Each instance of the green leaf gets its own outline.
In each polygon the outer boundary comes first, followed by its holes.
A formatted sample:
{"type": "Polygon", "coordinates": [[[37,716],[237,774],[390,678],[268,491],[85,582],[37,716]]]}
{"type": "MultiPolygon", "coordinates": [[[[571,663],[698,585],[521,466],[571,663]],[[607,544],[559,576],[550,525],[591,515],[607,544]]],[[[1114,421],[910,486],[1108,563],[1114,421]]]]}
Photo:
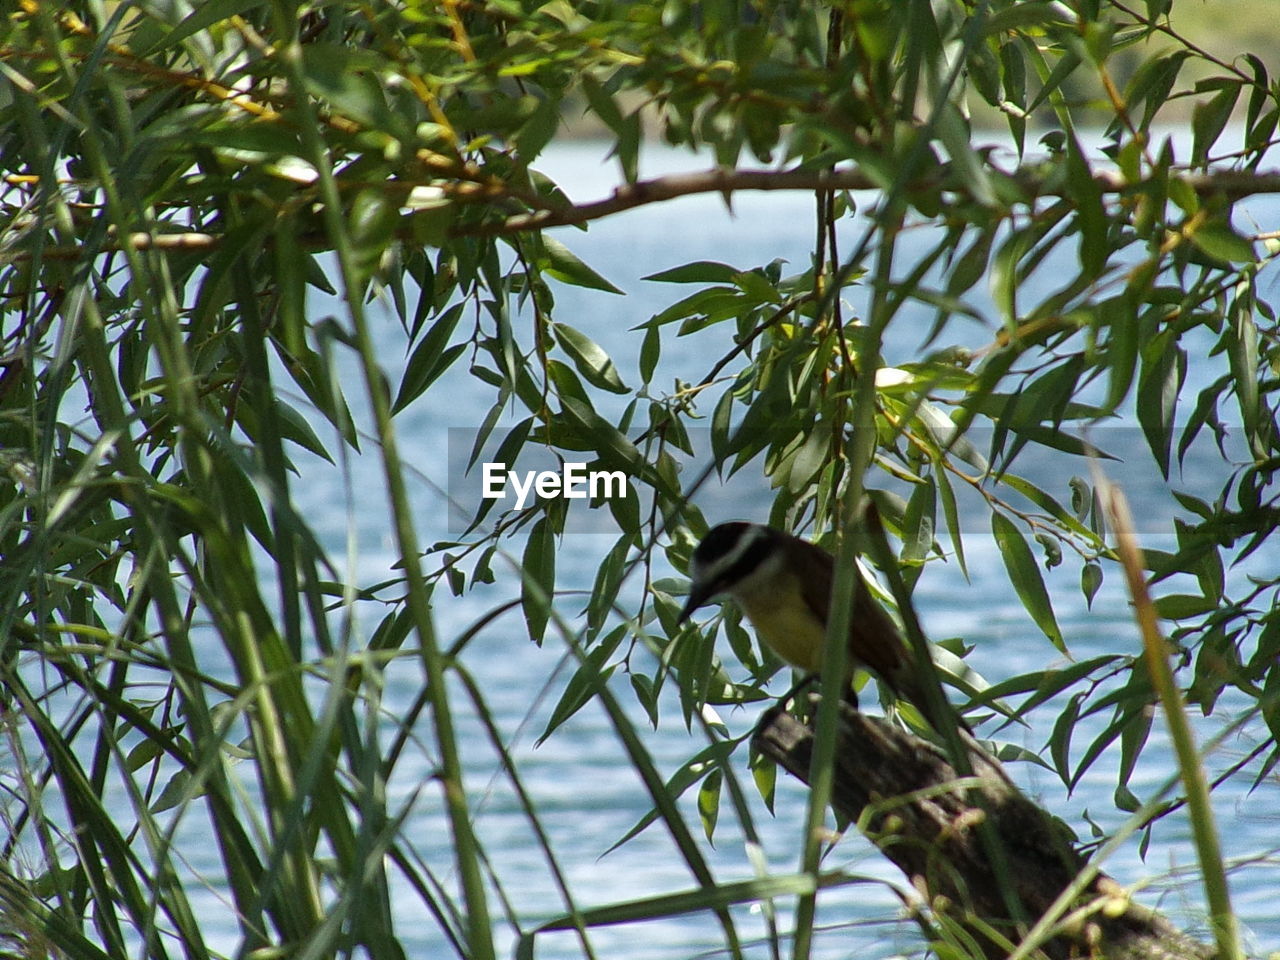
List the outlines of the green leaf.
{"type": "Polygon", "coordinates": [[[620,394],[629,392],[629,388],[623,383],[612,360],[602,348],[587,336],[566,324],[555,322],[552,327],[557,340],[573,361],[579,373],[591,384],[607,391],[620,394]]]}
{"type": "Polygon", "coordinates": [[[976,202],[985,206],[996,204],[996,195],[982,159],[974,148],[967,124],[957,107],[947,100],[936,109],[936,127],[937,133],[954,165],[954,173],[968,189],[976,202]]]}
{"type": "Polygon", "coordinates": [[[428,389],[433,382],[448,369],[467,347],[467,343],[460,343],[450,347],[446,346],[462,315],[466,304],[459,302],[444,311],[412,353],[408,362],[392,407],[392,413],[398,413],[428,389]]]}
{"type": "Polygon", "coordinates": [[[1013,521],[1001,513],[995,511],[992,515],[993,532],[1011,582],[1029,615],[1056,647],[1063,652],[1067,652],[1041,573],[1029,545],[1013,521]]]}
{"type": "Polygon", "coordinates": [[[1091,610],[1092,602],[1103,581],[1103,571],[1101,565],[1095,561],[1089,561],[1082,566],[1081,573],[1081,589],[1087,605],[1091,610]]]}
{"type": "Polygon", "coordinates": [[[1001,699],[1020,693],[1035,691],[1019,709],[1023,713],[1055,697],[1075,684],[1082,678],[1103,670],[1109,670],[1126,659],[1117,655],[1108,655],[1077,663],[1072,663],[1063,668],[1044,670],[1016,676],[992,685],[973,697],[975,703],[990,705],[1001,699]]]}
{"type": "Polygon", "coordinates": [[[629,678],[637,700],[645,711],[651,726],[656,730],[659,722],[659,701],[655,685],[649,677],[638,673],[630,673],[629,678]]]}
{"type": "Polygon", "coordinates": [[[967,579],[969,575],[963,545],[963,534],[956,497],[947,470],[939,469],[935,475],[939,493],[941,497],[947,529],[961,574],[967,579]]]}
{"type": "Polygon", "coordinates": [[[540,745],[560,726],[594,698],[598,691],[606,684],[618,665],[614,664],[606,667],[606,663],[628,632],[623,625],[610,632],[604,640],[584,657],[552,711],[545,728],[536,741],[540,745]]]}
{"type": "Polygon", "coordinates": [[[308,89],[312,94],[327,102],[340,113],[370,130],[388,133],[403,140],[414,135],[406,118],[391,110],[386,100],[385,87],[374,71],[386,63],[369,52],[332,43],[313,42],[304,46],[302,53],[304,74],[308,89]]]}
{"type": "Polygon", "coordinates": [[[732,281],[747,297],[754,305],[774,303],[779,303],[782,299],[782,295],[774,285],[760,273],[755,271],[746,271],[735,275],[732,281]]]}
{"type": "Polygon", "coordinates": [[[1212,600],[1200,595],[1188,594],[1171,594],[1157,598],[1154,602],[1155,610],[1161,618],[1169,620],[1180,620],[1197,618],[1215,609],[1217,604],[1212,600]]]}
{"type": "Polygon", "coordinates": [[[1040,0],[1025,0],[992,13],[983,25],[984,36],[995,36],[1011,31],[1024,32],[1025,28],[1050,23],[1072,23],[1069,12],[1059,4],[1040,0]]]}
{"type": "Polygon", "coordinates": [[[277,399],[275,403],[275,413],[278,418],[277,425],[283,438],[290,440],[307,450],[331,463],[333,459],[313,429],[309,420],[291,405],[277,399]]]}
{"type": "Polygon", "coordinates": [[[1270,401],[1260,405],[1259,386],[1259,330],[1254,318],[1254,299],[1247,285],[1241,284],[1244,289],[1239,290],[1229,305],[1230,326],[1224,331],[1234,386],[1245,434],[1256,457],[1263,460],[1270,455],[1268,439],[1271,426],[1270,401]]]}
{"type": "Polygon", "coordinates": [[[1045,511],[1074,533],[1088,537],[1091,531],[1078,518],[1065,508],[1059,501],[1031,482],[1017,475],[1005,474],[1000,478],[1002,483],[1012,488],[1045,511]]]}
{"type": "Polygon", "coordinates": [[[1197,101],[1193,109],[1191,126],[1193,134],[1192,164],[1208,164],[1210,157],[1210,151],[1229,121],[1242,86],[1239,81],[1220,81],[1226,84],[1211,98],[1197,101]]]}
{"type": "Polygon", "coordinates": [[[1138,358],[1140,338],[1140,325],[1128,297],[1122,295],[1104,301],[1096,306],[1096,314],[1099,323],[1107,332],[1107,343],[1106,361],[1108,376],[1108,391],[1105,406],[1106,411],[1115,411],[1127,395],[1132,382],[1138,358]]]}
{"type": "Polygon", "coordinates": [[[646,384],[650,383],[661,354],[661,334],[657,327],[647,327],[642,342],[639,361],[640,373],[642,382],[646,384]]]}
{"type": "Polygon", "coordinates": [[[151,813],[160,814],[172,809],[202,794],[204,789],[193,792],[193,785],[196,781],[191,772],[181,768],[169,779],[149,808],[151,813]]]}
{"type": "MultiPolygon", "coordinates": [[[[733,746],[729,741],[712,744],[697,753],[678,768],[665,783],[664,788],[667,795],[673,799],[682,796],[690,787],[708,777],[719,774],[719,766],[726,762],[733,746]]],[[[606,854],[621,847],[654,823],[661,815],[659,810],[655,807],[649,810],[612,845],[606,850],[606,854]]],[[[699,805],[701,814],[701,794],[700,790],[699,805]]]]}
{"type": "Polygon", "coordinates": [[[655,478],[644,457],[630,440],[581,399],[569,396],[561,396],[561,405],[566,420],[580,430],[590,444],[589,448],[599,455],[608,469],[620,469],[634,477],[655,478]]]}
{"type": "Polygon", "coordinates": [[[739,291],[732,287],[714,286],[702,289],[670,305],[655,315],[642,326],[653,327],[659,326],[700,314],[715,320],[725,319],[735,315],[739,312],[738,308],[743,299],[739,291]]]}
{"type": "Polygon", "coordinates": [[[995,230],[982,230],[962,255],[955,261],[946,285],[947,294],[957,297],[968,291],[986,274],[992,246],[995,236],[995,230]]]}
{"type": "Polygon", "coordinates": [[[617,541],[603,560],[596,574],[590,598],[586,610],[589,630],[597,631],[602,627],[613,607],[627,568],[626,560],[633,546],[631,535],[626,534],[617,541]]]}
{"type": "Polygon", "coordinates": [[[1076,217],[1080,232],[1079,259],[1085,279],[1095,279],[1102,271],[1106,264],[1109,247],[1107,240],[1108,217],[1103,203],[1101,187],[1094,179],[1078,140],[1073,135],[1069,138],[1066,165],[1067,177],[1076,206],[1076,217]]]}
{"type": "Polygon", "coordinates": [[[1171,343],[1172,333],[1163,333],[1144,349],[1137,395],[1137,417],[1164,478],[1169,478],[1170,460],[1174,430],[1174,416],[1186,361],[1182,348],[1171,343]]]}
{"type": "Polygon", "coordinates": [[[541,645],[549,617],[554,593],[556,552],[554,531],[546,516],[537,521],[530,533],[522,555],[521,570],[522,581],[521,599],[530,638],[541,645]]]}
{"type": "Polygon", "coordinates": [[[1208,221],[1189,235],[1194,245],[1208,255],[1218,260],[1233,263],[1254,263],[1257,258],[1251,242],[1234,231],[1225,220],[1213,219],[1208,221]]]}
{"type": "Polygon", "coordinates": [[[904,563],[917,564],[924,562],[933,548],[936,525],[936,491],[931,477],[915,485],[908,501],[902,534],[903,542],[899,557],[904,563]]]}
{"type": "Polygon", "coordinates": [[[546,96],[542,98],[516,135],[515,141],[520,161],[526,165],[534,161],[554,136],[560,121],[561,105],[559,97],[546,96]]]}
{"type": "Polygon", "coordinates": [[[163,37],[161,41],[151,47],[132,51],[132,55],[139,58],[151,57],[180,43],[190,37],[216,24],[233,17],[247,15],[256,9],[266,4],[266,0],[207,0],[195,7],[194,11],[187,16],[163,37]]]}
{"type": "Polygon", "coordinates": [[[1143,747],[1146,743],[1151,731],[1154,715],[1153,711],[1138,709],[1131,712],[1120,730],[1121,752],[1116,802],[1120,809],[1130,811],[1140,805],[1136,798],[1128,791],[1128,785],[1143,747]],[[1121,800],[1133,800],[1133,807],[1126,807],[1121,800]]]}
{"type": "Polygon", "coordinates": [[[586,288],[622,295],[623,291],[607,280],[570,251],[566,246],[550,236],[542,235],[541,240],[544,255],[538,259],[538,265],[545,273],[565,283],[586,288]]]}
{"type": "Polygon", "coordinates": [[[720,262],[710,261],[695,261],[643,277],[644,280],[679,283],[706,283],[719,284],[732,283],[741,272],[738,268],[720,262]]]}
{"type": "Polygon", "coordinates": [[[706,837],[709,842],[713,840],[714,831],[718,817],[722,778],[722,772],[717,769],[708,774],[700,786],[697,799],[698,812],[706,837]]]}
{"type": "Polygon", "coordinates": [[[1068,782],[1070,775],[1070,749],[1071,739],[1079,717],[1080,706],[1083,694],[1077,693],[1069,698],[1067,704],[1055,721],[1049,741],[1050,753],[1054,768],[1063,782],[1068,782]]]}

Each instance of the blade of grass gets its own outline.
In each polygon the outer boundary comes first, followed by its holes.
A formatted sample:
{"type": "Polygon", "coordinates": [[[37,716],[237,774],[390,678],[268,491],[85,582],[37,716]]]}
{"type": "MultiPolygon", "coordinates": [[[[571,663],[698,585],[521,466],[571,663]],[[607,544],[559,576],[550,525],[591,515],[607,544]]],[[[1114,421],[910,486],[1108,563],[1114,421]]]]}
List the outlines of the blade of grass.
{"type": "Polygon", "coordinates": [[[1138,544],[1126,498],[1118,487],[1103,480],[1095,485],[1102,493],[1112,527],[1116,532],[1117,549],[1126,577],[1143,644],[1144,658],[1168,725],[1189,810],[1189,816],[1218,954],[1224,960],[1240,960],[1243,956],[1236,919],[1231,906],[1229,889],[1205,771],[1186,714],[1185,704],[1172,670],[1169,645],[1159,629],[1159,618],[1147,587],[1142,551],[1138,544]]]}
{"type": "Polygon", "coordinates": [[[465,792],[459,750],[445,680],[445,664],[438,645],[423,576],[416,531],[391,416],[390,401],[384,389],[377,349],[365,314],[356,253],[342,213],[342,201],[327,146],[320,135],[321,124],[307,90],[297,18],[291,4],[281,0],[273,5],[273,18],[280,37],[290,39],[280,48],[279,59],[299,112],[301,136],[310,161],[317,172],[325,226],[337,256],[364,380],[375,422],[400,555],[405,571],[407,601],[419,638],[441,764],[439,778],[444,790],[464,898],[469,951],[474,960],[494,960],[495,950],[483,874],[465,792]]]}

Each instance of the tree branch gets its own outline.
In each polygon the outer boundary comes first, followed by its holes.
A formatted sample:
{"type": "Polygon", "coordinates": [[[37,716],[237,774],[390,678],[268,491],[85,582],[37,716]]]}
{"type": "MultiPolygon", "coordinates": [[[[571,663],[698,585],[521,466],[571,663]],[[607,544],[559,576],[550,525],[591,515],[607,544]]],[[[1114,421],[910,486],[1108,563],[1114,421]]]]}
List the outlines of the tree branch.
{"type": "MultiPolygon", "coordinates": [[[[839,169],[737,170],[719,168],[669,175],[622,185],[604,199],[516,213],[503,219],[454,224],[447,230],[447,236],[505,236],[558,226],[580,225],[631,209],[698,194],[755,191],[873,190],[887,186],[857,167],[839,169]]],[[[1252,195],[1280,193],[1280,171],[1262,172],[1219,170],[1201,174],[1185,174],[1181,179],[1200,195],[1220,195],[1231,201],[1252,195]]],[[[160,249],[187,252],[216,249],[224,239],[219,234],[195,232],[168,233],[130,233],[125,241],[112,237],[92,251],[95,255],[124,249],[160,249]]],[[[1036,170],[1020,170],[1007,174],[1029,197],[1067,194],[1074,190],[1069,184],[1049,185],[1036,170]]],[[[455,191],[453,198],[460,203],[496,203],[503,199],[515,199],[509,190],[504,196],[498,183],[490,181],[482,186],[468,183],[466,191],[455,191]]],[[[1100,170],[1092,174],[1102,192],[1114,194],[1141,191],[1145,181],[1129,182],[1118,171],[1100,170]]],[[[944,166],[916,188],[964,190],[962,184],[951,185],[949,167],[944,166]]],[[[41,254],[45,259],[72,260],[86,255],[81,246],[46,246],[41,254]]],[[[294,237],[295,243],[309,250],[326,250],[330,244],[326,235],[319,231],[294,237]]],[[[13,246],[0,253],[0,262],[26,261],[32,254],[13,246]]],[[[419,242],[408,216],[396,236],[403,242],[419,242]]],[[[402,193],[410,184],[397,180],[393,186],[402,193]]],[[[449,184],[421,184],[450,192],[449,184]]],[[[520,201],[529,202],[531,198],[521,194],[520,201]]]]}
{"type": "MultiPolygon", "coordinates": [[[[869,717],[843,705],[837,748],[833,806],[837,813],[855,823],[906,876],[925,899],[935,917],[960,926],[994,959],[1009,956],[1008,942],[1018,944],[1026,933],[1011,918],[1001,885],[1015,889],[1033,923],[1049,914],[1047,928],[1053,934],[1038,947],[1053,960],[1099,955],[1115,960],[1207,960],[1213,950],[1183,934],[1159,915],[1130,901],[1125,891],[1105,874],[1094,872],[1070,843],[1064,826],[1019,791],[998,762],[966,736],[974,777],[961,782],[940,749],[878,718],[869,717]],[[1004,844],[1009,877],[997,877],[980,841],[977,822],[989,816],[1004,844]],[[1080,888],[1077,896],[1058,902],[1072,884],[1080,888]]],[[[765,716],[752,741],[756,749],[808,784],[814,730],[788,713],[778,709],[765,716]]]]}
{"type": "MultiPolygon", "coordinates": [[[[502,235],[561,225],[578,225],[643,205],[704,193],[718,192],[727,195],[743,191],[777,191],[864,190],[885,188],[886,184],[868,175],[859,167],[812,170],[730,170],[717,168],[656,178],[619,186],[609,197],[595,201],[514,215],[499,223],[480,223],[461,225],[451,230],[451,235],[502,235]]],[[[1199,194],[1221,194],[1232,200],[1248,195],[1280,192],[1280,172],[1247,172],[1225,170],[1185,176],[1181,178],[1199,194]]],[[[1033,171],[1019,171],[1010,175],[1030,196],[1072,192],[1072,188],[1066,185],[1053,190],[1033,171]]],[[[1094,180],[1105,194],[1141,189],[1143,182],[1130,183],[1118,171],[1102,170],[1093,172],[1094,180]]],[[[950,168],[944,167],[927,182],[916,186],[946,188],[950,168]]]]}

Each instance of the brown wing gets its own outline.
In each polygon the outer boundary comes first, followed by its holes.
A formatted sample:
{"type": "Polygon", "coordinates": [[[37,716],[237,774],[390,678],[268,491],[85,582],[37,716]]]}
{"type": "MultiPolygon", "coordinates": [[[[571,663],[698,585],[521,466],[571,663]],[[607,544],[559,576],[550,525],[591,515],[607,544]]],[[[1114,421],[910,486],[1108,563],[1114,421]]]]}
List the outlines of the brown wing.
{"type": "MultiPolygon", "coordinates": [[[[852,615],[849,643],[850,654],[859,663],[873,670],[899,697],[915,705],[938,731],[943,723],[966,725],[954,715],[943,718],[931,716],[929,702],[916,678],[911,655],[896,624],[872,593],[859,572],[856,579],[857,595],[852,615]]],[[[823,624],[827,622],[834,579],[834,558],[825,549],[795,537],[796,549],[810,553],[811,561],[801,567],[810,571],[812,576],[801,585],[805,602],[823,624]]]]}
{"type": "MultiPolygon", "coordinates": [[[[857,593],[851,626],[849,650],[854,659],[872,669],[898,692],[902,692],[900,681],[909,666],[909,658],[895,623],[874,598],[859,573],[857,580],[857,593]]],[[[809,554],[808,562],[801,566],[811,574],[802,584],[802,594],[807,605],[823,623],[827,622],[834,583],[834,559],[825,549],[795,537],[794,549],[809,554]]]]}

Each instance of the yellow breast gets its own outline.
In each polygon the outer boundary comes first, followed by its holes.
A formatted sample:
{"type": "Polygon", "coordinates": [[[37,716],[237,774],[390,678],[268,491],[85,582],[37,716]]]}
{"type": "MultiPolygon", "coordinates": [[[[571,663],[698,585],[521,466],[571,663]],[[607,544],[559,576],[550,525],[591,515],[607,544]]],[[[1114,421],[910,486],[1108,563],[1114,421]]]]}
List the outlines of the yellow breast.
{"type": "Polygon", "coordinates": [[[736,600],[754,627],[760,639],[789,664],[808,672],[817,672],[820,667],[824,641],[824,626],[814,615],[801,596],[798,584],[790,577],[785,585],[775,581],[770,590],[756,592],[751,597],[735,596],[736,600]]]}

